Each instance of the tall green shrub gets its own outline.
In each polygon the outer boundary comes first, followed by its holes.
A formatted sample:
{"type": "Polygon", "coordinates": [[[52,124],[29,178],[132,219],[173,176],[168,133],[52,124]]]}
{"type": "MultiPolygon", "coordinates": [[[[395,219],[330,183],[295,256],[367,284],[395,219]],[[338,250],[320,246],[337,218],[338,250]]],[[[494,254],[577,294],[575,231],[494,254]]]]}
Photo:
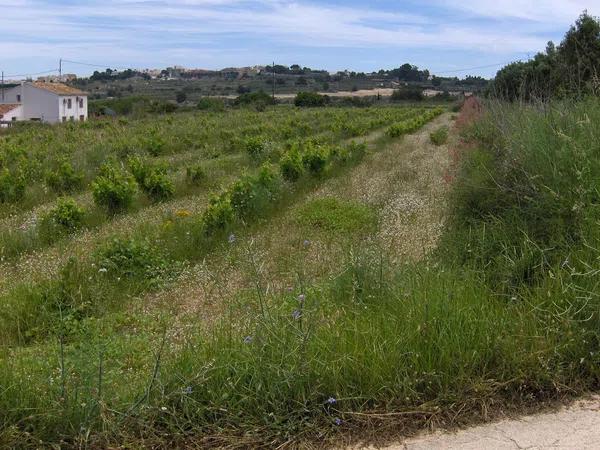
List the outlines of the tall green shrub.
{"type": "Polygon", "coordinates": [[[95,203],[99,206],[104,208],[110,213],[115,213],[126,210],[131,206],[137,187],[135,179],[127,173],[111,164],[105,164],[101,169],[100,174],[94,181],[91,187],[95,203]]]}

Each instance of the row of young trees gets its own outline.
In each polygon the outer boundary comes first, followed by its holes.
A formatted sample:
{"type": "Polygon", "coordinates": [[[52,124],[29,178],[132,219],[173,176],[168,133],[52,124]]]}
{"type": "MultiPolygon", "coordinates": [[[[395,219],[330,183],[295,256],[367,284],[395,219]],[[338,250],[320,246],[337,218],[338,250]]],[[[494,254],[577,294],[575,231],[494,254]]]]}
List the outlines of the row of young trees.
{"type": "Polygon", "coordinates": [[[549,42],[544,52],[539,53],[532,59],[526,62],[514,62],[501,69],[490,87],[490,94],[506,100],[541,100],[600,93],[600,21],[585,11],[568,31],[560,44],[556,46],[553,42],[549,42]]]}

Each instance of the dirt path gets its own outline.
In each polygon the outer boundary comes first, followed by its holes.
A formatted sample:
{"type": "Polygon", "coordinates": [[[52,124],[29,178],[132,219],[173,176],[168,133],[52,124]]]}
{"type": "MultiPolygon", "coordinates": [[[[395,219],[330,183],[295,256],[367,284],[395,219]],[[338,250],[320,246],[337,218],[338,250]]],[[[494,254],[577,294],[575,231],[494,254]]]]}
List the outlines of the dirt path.
{"type": "Polygon", "coordinates": [[[509,419],[494,423],[487,424],[452,433],[446,432],[438,432],[431,434],[424,434],[387,447],[382,450],[427,450],[431,449],[458,450],[471,450],[554,449],[600,449],[600,395],[588,400],[579,401],[558,411],[525,417],[517,419],[509,419]]]}

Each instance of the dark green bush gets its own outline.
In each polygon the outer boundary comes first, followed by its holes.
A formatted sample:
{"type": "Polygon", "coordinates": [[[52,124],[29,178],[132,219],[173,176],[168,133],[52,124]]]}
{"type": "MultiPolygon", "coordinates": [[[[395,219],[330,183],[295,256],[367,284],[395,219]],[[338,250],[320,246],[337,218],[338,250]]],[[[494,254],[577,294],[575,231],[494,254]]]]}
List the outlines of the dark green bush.
{"type": "Polygon", "coordinates": [[[239,96],[235,101],[235,106],[252,106],[260,110],[264,109],[266,106],[275,104],[276,102],[271,96],[263,91],[257,91],[259,92],[245,93],[239,96]]]}
{"type": "Polygon", "coordinates": [[[149,174],[145,178],[141,187],[145,194],[153,200],[158,201],[166,200],[174,195],[175,190],[174,183],[163,173],[156,169],[152,169],[149,174]]]}
{"type": "Polygon", "coordinates": [[[56,170],[46,172],[46,183],[50,189],[57,193],[63,193],[76,191],[83,186],[84,174],[80,172],[75,171],[71,164],[67,161],[63,161],[56,170]]]}
{"type": "Polygon", "coordinates": [[[42,219],[42,223],[46,222],[67,231],[72,231],[81,228],[85,214],[85,210],[81,207],[72,198],[62,198],[57,201],[57,206],[53,209],[42,219]]]}
{"type": "Polygon", "coordinates": [[[302,157],[302,162],[305,168],[314,174],[319,174],[323,172],[328,162],[330,155],[330,151],[327,147],[320,145],[308,144],[304,150],[302,157]]]}
{"type": "Polygon", "coordinates": [[[392,102],[407,101],[416,101],[418,102],[424,100],[423,91],[419,88],[401,88],[403,89],[396,90],[392,93],[391,100],[392,102]]]}
{"type": "Polygon", "coordinates": [[[130,175],[110,164],[105,164],[101,169],[100,174],[94,181],[91,186],[94,200],[97,205],[107,209],[109,213],[116,213],[128,209],[132,203],[135,194],[137,190],[135,179],[130,175]]]}
{"type": "Polygon", "coordinates": [[[262,137],[256,136],[258,137],[251,137],[246,139],[243,144],[245,150],[248,154],[254,161],[258,161],[262,159],[267,149],[267,144],[262,137]]]}
{"type": "Polygon", "coordinates": [[[233,226],[235,219],[235,213],[228,194],[226,193],[219,196],[215,196],[210,199],[209,205],[202,215],[201,222],[202,229],[205,235],[209,236],[228,231],[233,226]]]}
{"type": "Polygon", "coordinates": [[[242,219],[246,219],[258,216],[265,210],[269,209],[272,204],[276,199],[279,189],[279,178],[273,166],[269,165],[263,165],[258,174],[253,176],[245,176],[233,184],[229,191],[230,195],[230,202],[237,216],[242,219]]]}
{"type": "Polygon", "coordinates": [[[280,167],[282,175],[286,180],[292,182],[296,181],[304,174],[305,170],[303,163],[302,156],[298,147],[299,146],[295,146],[283,155],[280,161],[280,167]]]}
{"type": "Polygon", "coordinates": [[[128,161],[129,169],[140,187],[145,194],[152,199],[158,201],[168,199],[174,195],[174,184],[166,175],[167,168],[163,165],[152,164],[143,160],[138,157],[131,157],[128,161]]]}
{"type": "Polygon", "coordinates": [[[210,97],[203,97],[198,101],[197,107],[199,110],[210,111],[223,111],[225,108],[225,104],[223,100],[218,98],[210,97]]]}
{"type": "Polygon", "coordinates": [[[299,92],[296,96],[294,102],[295,106],[300,107],[321,107],[326,106],[329,102],[329,97],[324,95],[319,94],[314,92],[299,92]]]}

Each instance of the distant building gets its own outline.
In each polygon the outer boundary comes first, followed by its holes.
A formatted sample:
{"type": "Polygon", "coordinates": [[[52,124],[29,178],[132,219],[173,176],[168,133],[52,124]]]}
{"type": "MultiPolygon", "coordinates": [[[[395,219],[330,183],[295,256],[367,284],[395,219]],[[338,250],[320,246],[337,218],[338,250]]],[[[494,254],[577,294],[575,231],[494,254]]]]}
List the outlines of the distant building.
{"type": "Polygon", "coordinates": [[[77,79],[77,75],[75,74],[64,74],[62,75],[56,75],[42,76],[37,78],[38,83],[39,82],[48,82],[61,83],[73,81],[77,79]]]}
{"type": "Polygon", "coordinates": [[[9,123],[17,121],[21,117],[22,113],[22,104],[0,104],[0,127],[6,127],[9,123]]]}
{"type": "Polygon", "coordinates": [[[38,82],[24,82],[17,86],[4,90],[0,99],[0,111],[6,110],[0,121],[4,122],[8,121],[6,115],[10,114],[10,121],[15,121],[27,120],[54,123],[72,121],[85,121],[88,117],[88,102],[87,93],[61,83],[36,81],[38,82]]]}

